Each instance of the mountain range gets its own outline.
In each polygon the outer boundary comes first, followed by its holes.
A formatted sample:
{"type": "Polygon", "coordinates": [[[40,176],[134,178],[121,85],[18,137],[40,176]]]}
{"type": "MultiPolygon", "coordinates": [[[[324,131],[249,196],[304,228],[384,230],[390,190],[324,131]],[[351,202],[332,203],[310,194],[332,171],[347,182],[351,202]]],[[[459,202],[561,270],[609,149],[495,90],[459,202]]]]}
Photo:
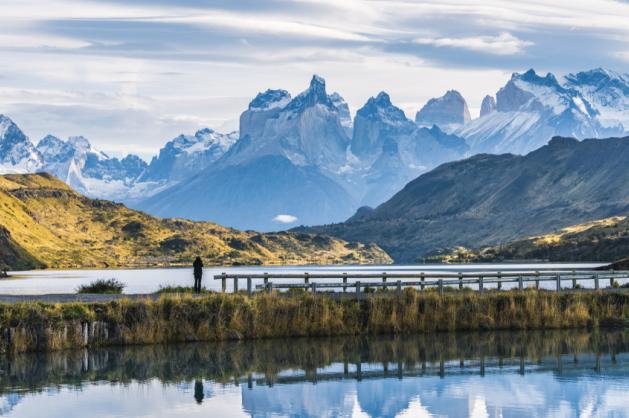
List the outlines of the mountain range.
{"type": "Polygon", "coordinates": [[[629,138],[589,139],[579,141],[573,138],[555,137],[548,144],[526,155],[503,154],[499,155],[480,154],[463,160],[444,164],[410,182],[392,198],[375,209],[362,208],[352,217],[343,223],[296,230],[325,234],[349,240],[377,243],[398,262],[414,262],[439,249],[449,249],[459,246],[474,248],[496,245],[535,235],[542,234],[575,224],[629,213],[629,171],[627,165],[629,154],[629,138]]]}
{"type": "Polygon", "coordinates": [[[240,116],[239,131],[223,134],[207,128],[190,135],[181,135],[167,142],[148,164],[133,154],[119,159],[97,150],[83,136],[62,140],[49,134],[36,145],[6,116],[0,116],[0,173],[49,172],[87,196],[115,200],[156,215],[208,220],[243,229],[277,230],[300,224],[313,225],[338,222],[348,218],[361,206],[377,206],[391,197],[410,181],[444,163],[483,153],[511,153],[524,155],[546,144],[551,137],[559,135],[578,139],[625,135],[629,130],[629,76],[605,69],[594,69],[557,78],[551,74],[540,76],[532,70],[514,75],[495,95],[487,95],[483,101],[479,118],[472,118],[465,100],[457,90],[450,90],[441,97],[429,100],[410,120],[385,91],[375,94],[352,117],[348,105],[339,93],[327,93],[325,80],[314,75],[307,89],[294,97],[286,90],[270,89],[258,94],[240,116]]]}

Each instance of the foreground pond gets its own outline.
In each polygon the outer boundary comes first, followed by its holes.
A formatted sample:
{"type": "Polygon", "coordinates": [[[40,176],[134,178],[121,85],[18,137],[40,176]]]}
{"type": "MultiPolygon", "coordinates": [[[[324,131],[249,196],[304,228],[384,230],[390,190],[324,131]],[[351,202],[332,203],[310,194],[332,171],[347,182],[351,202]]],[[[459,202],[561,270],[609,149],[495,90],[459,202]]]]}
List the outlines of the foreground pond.
{"type": "Polygon", "coordinates": [[[117,348],[26,355],[0,359],[0,415],[11,417],[134,417],[138,416],[189,417],[200,416],[385,417],[438,416],[510,417],[549,416],[629,416],[629,331],[556,331],[552,332],[509,332],[474,334],[443,334],[423,336],[278,340],[117,348]]]}
{"type": "MultiPolygon", "coordinates": [[[[11,277],[7,279],[0,279],[0,294],[25,295],[60,293],[74,293],[80,285],[87,284],[97,279],[115,278],[127,285],[123,293],[151,293],[166,285],[181,286],[193,286],[192,268],[164,268],[160,269],[59,270],[43,270],[11,273],[11,277]]],[[[225,272],[234,274],[255,273],[282,273],[325,272],[332,273],[364,271],[410,272],[429,271],[466,271],[499,270],[503,271],[516,270],[558,269],[567,270],[578,268],[594,268],[602,264],[474,264],[452,265],[428,265],[406,266],[397,265],[375,266],[275,266],[253,267],[213,267],[204,269],[203,285],[210,290],[220,290],[220,281],[213,280],[213,276],[225,272]]],[[[232,290],[232,282],[228,280],[228,291],[232,290]]],[[[553,283],[545,283],[542,285],[552,288],[553,283]]]]}

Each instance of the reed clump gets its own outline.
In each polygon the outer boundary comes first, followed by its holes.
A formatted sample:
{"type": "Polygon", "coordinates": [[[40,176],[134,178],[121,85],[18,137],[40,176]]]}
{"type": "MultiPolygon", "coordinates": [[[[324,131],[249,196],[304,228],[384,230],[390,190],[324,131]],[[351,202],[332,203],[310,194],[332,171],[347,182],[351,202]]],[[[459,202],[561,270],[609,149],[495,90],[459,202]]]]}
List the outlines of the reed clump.
{"type": "Polygon", "coordinates": [[[401,294],[376,293],[364,299],[336,298],[320,295],[304,294],[291,296],[274,293],[253,296],[211,293],[200,297],[184,294],[166,294],[159,299],[119,300],[103,303],[74,303],[56,304],[34,303],[0,304],[0,351],[49,350],[74,347],[108,345],[147,344],[167,342],[212,341],[288,337],[427,333],[445,331],[510,330],[616,327],[624,327],[629,317],[629,292],[594,292],[560,293],[534,290],[478,293],[466,292],[449,292],[441,296],[433,292],[422,292],[406,288],[401,294]]]}

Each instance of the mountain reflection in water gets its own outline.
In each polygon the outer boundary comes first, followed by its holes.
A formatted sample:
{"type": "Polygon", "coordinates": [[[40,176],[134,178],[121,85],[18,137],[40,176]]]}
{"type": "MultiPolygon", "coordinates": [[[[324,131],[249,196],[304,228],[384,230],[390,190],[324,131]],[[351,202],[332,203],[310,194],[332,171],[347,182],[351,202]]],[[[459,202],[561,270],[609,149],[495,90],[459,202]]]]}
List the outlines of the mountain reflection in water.
{"type": "Polygon", "coordinates": [[[41,353],[0,358],[0,415],[13,417],[146,416],[251,416],[348,416],[390,417],[401,416],[629,416],[629,331],[554,331],[550,332],[503,332],[442,334],[396,337],[383,336],[164,345],[41,353]]]}

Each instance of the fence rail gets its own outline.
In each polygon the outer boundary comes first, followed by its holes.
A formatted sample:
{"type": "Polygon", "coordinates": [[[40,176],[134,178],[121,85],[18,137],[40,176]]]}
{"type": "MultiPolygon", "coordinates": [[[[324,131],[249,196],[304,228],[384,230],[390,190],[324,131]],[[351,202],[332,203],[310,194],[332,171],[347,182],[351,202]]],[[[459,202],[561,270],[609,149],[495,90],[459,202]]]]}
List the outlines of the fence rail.
{"type": "Polygon", "coordinates": [[[394,288],[399,292],[405,287],[414,287],[423,290],[435,286],[441,295],[447,287],[456,286],[460,289],[470,285],[476,285],[480,293],[486,290],[486,285],[495,285],[496,289],[501,290],[503,285],[516,283],[518,289],[524,289],[526,283],[534,283],[537,289],[542,282],[553,282],[555,291],[562,291],[562,282],[569,282],[572,289],[578,289],[581,281],[590,281],[594,283],[593,289],[599,289],[609,283],[609,288],[622,281],[629,280],[629,271],[556,270],[536,270],[534,271],[517,271],[433,272],[429,271],[396,273],[391,272],[371,273],[298,273],[227,274],[215,275],[213,279],[222,281],[222,291],[227,292],[227,280],[233,280],[233,292],[238,293],[240,280],[246,281],[247,294],[251,295],[256,289],[269,292],[273,289],[301,289],[315,292],[319,290],[340,289],[344,292],[352,288],[358,296],[363,290],[378,288],[383,289],[394,288]],[[320,280],[340,279],[342,282],[310,282],[315,279],[320,280]],[[303,283],[281,283],[287,280],[303,280],[303,283]],[[262,284],[253,285],[253,280],[263,280],[262,284]],[[272,281],[279,279],[280,283],[272,281]]]}

